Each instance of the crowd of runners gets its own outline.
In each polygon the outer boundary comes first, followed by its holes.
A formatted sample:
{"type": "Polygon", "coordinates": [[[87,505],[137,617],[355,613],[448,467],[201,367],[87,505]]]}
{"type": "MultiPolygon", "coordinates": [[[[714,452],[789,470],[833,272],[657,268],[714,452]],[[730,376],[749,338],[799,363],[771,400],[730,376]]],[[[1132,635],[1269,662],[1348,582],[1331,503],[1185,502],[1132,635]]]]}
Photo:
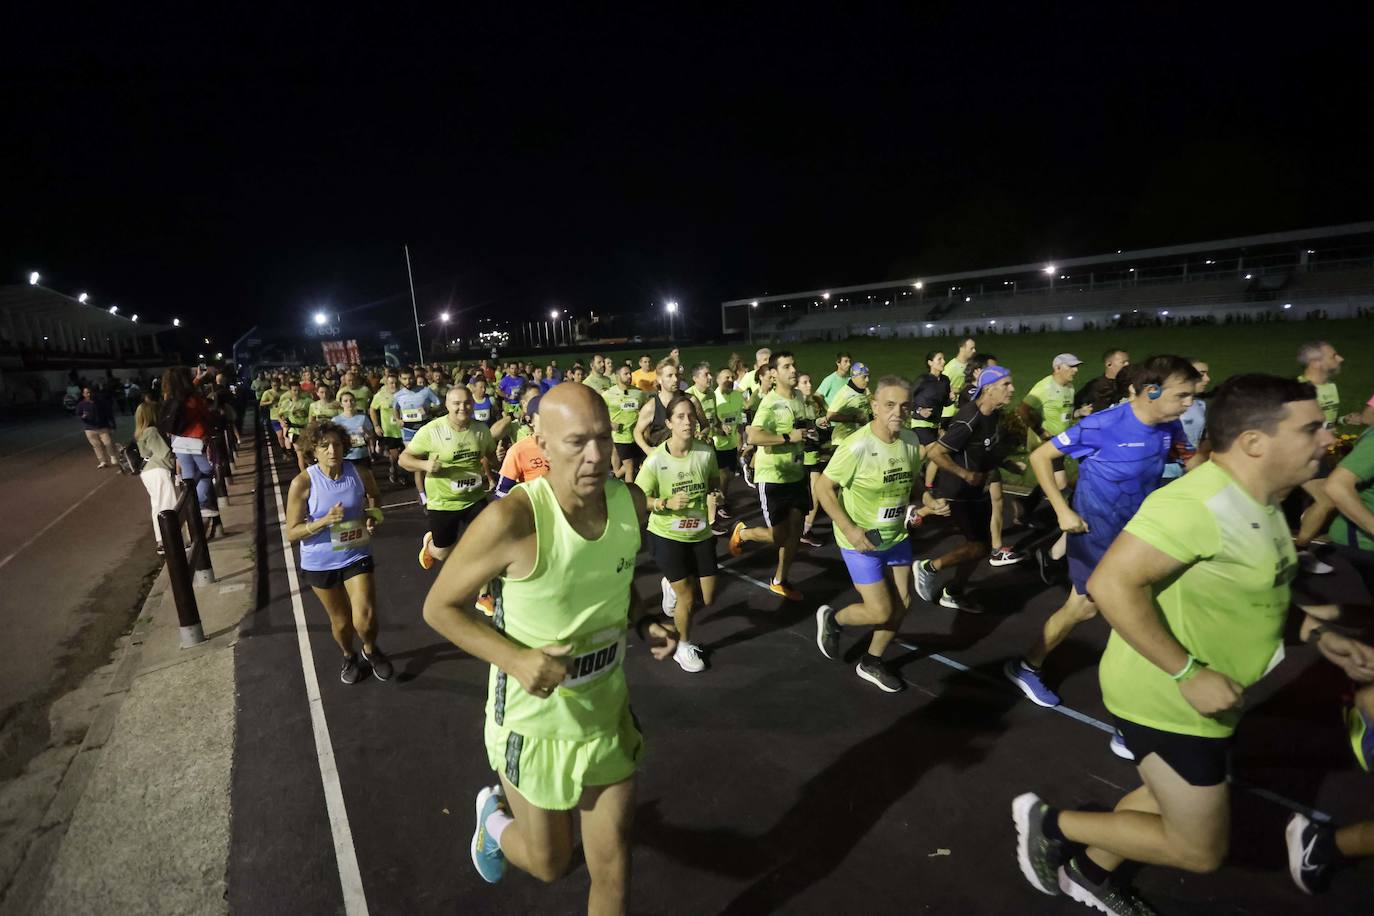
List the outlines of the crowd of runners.
{"type": "MultiPolygon", "coordinates": [[[[696,633],[717,595],[718,539],[731,556],[762,549],[776,563],[767,587],[782,601],[814,605],[817,650],[837,660],[847,639],[864,641],[854,674],[885,693],[906,686],[883,658],[914,599],[974,615],[984,610],[969,580],[979,568],[1031,564],[1047,584],[1067,586],[1065,601],[1003,673],[1033,703],[1060,704],[1044,662],[1078,624],[1102,613],[1112,630],[1099,666],[1103,698],[1117,725],[1110,751],[1137,763],[1142,782],[1109,813],[1058,809],[1028,790],[1011,802],[1020,870],[1035,889],[1115,913],[1154,912],[1115,872],[1125,860],[1207,873],[1225,860],[1229,830],[1228,750],[1249,688],[1282,660],[1285,631],[1294,632],[1350,678],[1345,718],[1358,764],[1367,771],[1374,751],[1374,654],[1356,607],[1293,606],[1292,580],[1332,572],[1336,553],[1374,587],[1374,434],[1338,452],[1336,431],[1370,425],[1374,405],[1342,417],[1334,379],[1343,359],[1327,341],[1302,346],[1297,376],[1235,375],[1213,390],[1206,359],[1161,355],[1135,362],[1120,348],[1103,353],[1101,374],[1079,385],[1085,362],[1069,352],[1046,358],[1045,374],[1020,398],[1010,371],[968,338],[952,349],[912,355],[916,377],[878,376],[843,352],[825,375],[804,373],[791,352],[759,349],[752,363],[683,363],[678,352],[621,363],[599,354],[567,368],[518,362],[264,372],[251,383],[279,450],[298,466],[288,496],[288,537],[301,543],[301,571],[329,615],[345,683],[393,677],[381,647],[370,541],[384,521],[378,480],[413,490],[429,521],[416,557],[426,571],[442,563],[424,606],[424,619],[449,641],[491,665],[484,742],[497,780],[477,793],[471,859],[484,880],[498,882],[510,864],[548,882],[570,869],[577,812],[594,913],[627,910],[635,769],[645,746],[629,706],[623,662],[632,630],[657,658],[704,677],[711,663],[696,633]],[[801,592],[790,573],[800,551],[825,545],[827,527],[858,595],[847,602],[801,592]],[[644,547],[662,578],[652,599],[632,593],[637,556],[644,547]]],[[[1316,894],[1345,864],[1374,854],[1374,821],[1337,826],[1294,814],[1286,834],[1292,880],[1316,894]]]]}

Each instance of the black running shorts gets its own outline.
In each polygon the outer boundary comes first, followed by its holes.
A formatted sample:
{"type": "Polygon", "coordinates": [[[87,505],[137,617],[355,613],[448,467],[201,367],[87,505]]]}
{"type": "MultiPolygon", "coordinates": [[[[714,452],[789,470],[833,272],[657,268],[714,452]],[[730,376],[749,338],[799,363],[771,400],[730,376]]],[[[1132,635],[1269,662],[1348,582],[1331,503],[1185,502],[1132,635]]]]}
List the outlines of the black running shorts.
{"type": "Polygon", "coordinates": [[[811,510],[811,500],[809,482],[805,479],[787,483],[778,483],[756,482],[765,525],[770,528],[785,522],[790,512],[795,511],[804,516],[811,510]]]}
{"type": "Polygon", "coordinates": [[[721,450],[717,449],[715,453],[718,467],[720,470],[738,473],[739,456],[738,449],[721,450]]]}
{"type": "Polygon", "coordinates": [[[695,542],[678,541],[648,532],[649,546],[656,565],[669,582],[677,582],[690,577],[701,578],[714,577],[717,572],[715,538],[711,537],[695,542]]]}
{"type": "Polygon", "coordinates": [[[349,565],[342,568],[325,570],[314,570],[302,569],[301,578],[304,583],[313,588],[328,590],[341,587],[345,581],[355,576],[365,573],[372,573],[374,569],[374,561],[370,555],[361,558],[349,565]]]}
{"type": "Polygon", "coordinates": [[[463,510],[437,510],[427,507],[426,512],[433,546],[442,549],[449,547],[458,542],[466,528],[487,504],[487,500],[483,499],[463,510]]]}
{"type": "Polygon", "coordinates": [[[1141,725],[1119,717],[1114,717],[1117,727],[1138,763],[1151,753],[1155,753],[1172,769],[1191,785],[1199,787],[1208,787],[1223,784],[1227,780],[1229,757],[1233,739],[1194,736],[1164,731],[1141,725]]]}
{"type": "Polygon", "coordinates": [[[990,542],[991,499],[985,496],[981,499],[965,500],[949,499],[950,518],[963,536],[971,542],[990,542]]]}
{"type": "Polygon", "coordinates": [[[614,446],[616,454],[620,461],[630,461],[638,463],[643,459],[644,455],[638,444],[633,442],[627,443],[622,443],[616,442],[614,446]]]}

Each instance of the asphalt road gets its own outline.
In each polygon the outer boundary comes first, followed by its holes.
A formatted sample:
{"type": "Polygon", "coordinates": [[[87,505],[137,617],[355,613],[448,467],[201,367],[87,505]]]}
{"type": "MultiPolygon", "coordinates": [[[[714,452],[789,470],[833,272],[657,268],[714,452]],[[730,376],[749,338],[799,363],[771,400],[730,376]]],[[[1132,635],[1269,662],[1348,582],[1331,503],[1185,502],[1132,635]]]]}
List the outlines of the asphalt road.
{"type": "MultiPolygon", "coordinates": [[[[648,913],[1085,912],[1076,904],[1037,895],[1015,866],[1010,800],[1030,788],[1058,805],[1109,805],[1138,782],[1133,766],[1109,754],[1095,665],[1108,632],[1100,620],[1081,627],[1048,665],[1066,706],[1048,711],[1028,703],[999,675],[1000,663],[1023,649],[1064,590],[1042,586],[1025,567],[981,571],[975,581],[990,612],[976,617],[916,602],[899,636],[906,648],[893,659],[909,687],[886,695],[854,676],[852,659],[865,643],[860,633],[845,633],[848,664],[826,661],[814,646],[813,607],[854,595],[833,546],[804,553],[793,576],[808,600],[791,606],[761,588],[773,562],[762,552],[731,563],[714,606],[698,619],[697,636],[710,652],[711,668],[691,676],[632,642],[627,661],[632,700],[649,744],[638,782],[632,911],[648,913]]],[[[415,562],[425,520],[416,505],[391,509],[375,543],[382,645],[396,664],[395,680],[343,686],[323,610],[310,592],[301,595],[305,636],[299,643],[273,498],[267,507],[267,604],[245,623],[236,658],[239,696],[229,888],[234,912],[375,912],[565,913],[585,907],[585,867],[549,887],[512,870],[498,886],[484,885],[468,862],[473,795],[492,779],[480,740],[487,667],[438,638],[421,620],[422,599],[434,577],[415,562]],[[321,760],[300,656],[304,644],[331,752],[321,760]]],[[[1252,710],[1238,734],[1234,774],[1251,789],[1236,791],[1233,854],[1221,872],[1206,877],[1146,868],[1136,884],[1163,913],[1366,913],[1370,862],[1317,901],[1299,894],[1286,875],[1282,830],[1290,807],[1315,807],[1344,821],[1374,817],[1370,778],[1354,767],[1334,706],[1342,685],[1332,670],[1299,647],[1254,693],[1252,710]]],[[[658,575],[642,554],[637,589],[656,595],[658,575]]],[[[412,490],[384,486],[385,504],[413,500],[412,490]]],[[[1344,569],[1325,588],[1358,588],[1344,569]]],[[[941,535],[925,531],[916,551],[929,553],[941,535]]],[[[291,471],[281,463],[283,493],[291,471]]]]}
{"type": "MultiPolygon", "coordinates": [[[[115,639],[130,623],[152,575],[160,566],[153,537],[147,491],[139,480],[112,469],[99,469],[77,419],[61,412],[0,422],[0,505],[5,506],[5,536],[0,539],[0,618],[6,622],[5,664],[0,667],[0,723],[7,749],[0,775],[7,775],[23,763],[24,752],[45,735],[45,704],[104,661],[115,639]]],[[[132,435],[132,417],[119,417],[119,435],[132,435]]]]}

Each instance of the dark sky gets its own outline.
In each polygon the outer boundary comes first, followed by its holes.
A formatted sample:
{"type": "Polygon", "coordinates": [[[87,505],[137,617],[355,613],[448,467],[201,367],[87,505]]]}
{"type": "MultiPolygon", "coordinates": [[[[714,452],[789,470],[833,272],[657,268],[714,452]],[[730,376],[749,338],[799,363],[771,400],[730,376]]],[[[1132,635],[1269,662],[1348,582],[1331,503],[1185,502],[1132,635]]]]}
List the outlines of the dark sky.
{"type": "Polygon", "coordinates": [[[347,310],[373,302],[408,317],[402,242],[411,244],[423,313],[450,299],[463,315],[521,317],[552,306],[617,311],[678,298],[699,332],[716,329],[720,299],[1374,218],[1374,135],[1369,4],[1284,6],[1282,17],[1256,19],[1261,6],[1062,4],[1049,14],[1037,4],[849,4],[826,16],[794,4],[701,18],[649,3],[613,16],[535,11],[438,19],[418,6],[378,5],[374,12],[231,4],[194,22],[124,4],[105,22],[74,16],[10,22],[4,55],[0,266],[8,283],[37,268],[52,286],[152,316],[189,315],[224,336],[321,305],[347,310]]]}

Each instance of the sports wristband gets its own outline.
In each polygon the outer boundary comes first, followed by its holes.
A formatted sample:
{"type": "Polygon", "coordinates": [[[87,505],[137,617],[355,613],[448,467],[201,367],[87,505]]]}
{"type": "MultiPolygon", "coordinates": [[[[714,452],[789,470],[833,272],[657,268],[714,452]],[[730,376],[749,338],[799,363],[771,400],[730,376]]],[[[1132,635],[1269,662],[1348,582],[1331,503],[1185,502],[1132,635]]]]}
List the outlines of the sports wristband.
{"type": "Polygon", "coordinates": [[[1190,654],[1186,665],[1178,672],[1170,676],[1176,682],[1183,682],[1189,679],[1196,674],[1198,669],[1206,666],[1190,654]]]}
{"type": "Polygon", "coordinates": [[[367,509],[366,509],[364,514],[375,522],[380,523],[383,521],[383,513],[381,508],[377,507],[372,507],[367,509]]]}

